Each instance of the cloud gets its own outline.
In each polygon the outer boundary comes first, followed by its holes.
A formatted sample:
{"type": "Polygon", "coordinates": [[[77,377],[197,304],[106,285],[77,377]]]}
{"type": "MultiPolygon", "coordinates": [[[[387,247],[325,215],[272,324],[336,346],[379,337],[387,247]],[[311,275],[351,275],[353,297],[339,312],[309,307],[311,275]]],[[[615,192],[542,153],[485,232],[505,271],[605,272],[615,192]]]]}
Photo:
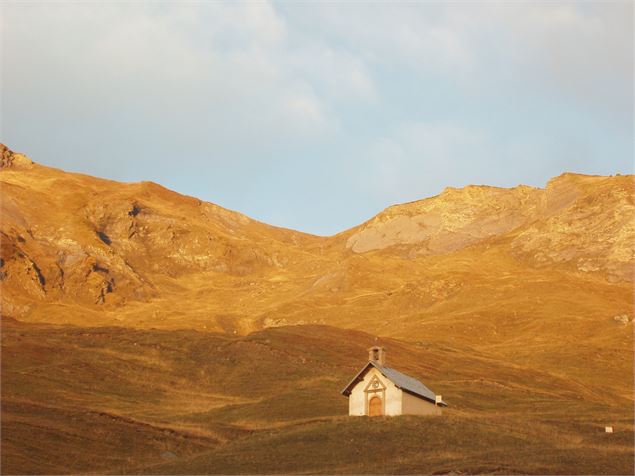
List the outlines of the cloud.
{"type": "Polygon", "coordinates": [[[285,22],[267,2],[172,4],[112,3],[90,4],[48,4],[11,3],[5,7],[3,64],[4,114],[9,119],[7,127],[33,133],[22,121],[43,119],[43,113],[56,114],[55,121],[65,123],[69,130],[78,115],[107,127],[112,134],[122,134],[125,142],[131,138],[120,128],[134,127],[145,141],[143,131],[165,137],[181,135],[180,143],[214,143],[217,149],[231,148],[246,137],[263,147],[281,141],[316,140],[337,126],[333,103],[344,100],[365,100],[372,96],[372,81],[358,59],[320,44],[295,45],[289,37],[285,22]],[[41,104],[49,104],[43,112],[41,104]]]}
{"type": "Polygon", "coordinates": [[[520,1],[506,2],[482,2],[410,3],[392,3],[344,4],[328,2],[297,8],[291,17],[305,29],[317,28],[353,53],[363,58],[369,69],[388,68],[410,73],[424,80],[434,78],[451,83],[474,95],[483,95],[491,90],[514,97],[521,91],[532,97],[547,95],[553,100],[568,100],[571,105],[606,115],[623,122],[631,111],[633,68],[633,2],[592,2],[570,1],[546,2],[520,1]]]}

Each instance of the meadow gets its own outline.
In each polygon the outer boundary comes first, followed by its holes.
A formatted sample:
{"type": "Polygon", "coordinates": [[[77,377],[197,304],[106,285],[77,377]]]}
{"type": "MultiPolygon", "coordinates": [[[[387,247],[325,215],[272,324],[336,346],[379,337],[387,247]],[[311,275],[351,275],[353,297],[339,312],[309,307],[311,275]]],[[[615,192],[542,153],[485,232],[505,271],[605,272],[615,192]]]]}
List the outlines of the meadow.
{"type": "Polygon", "coordinates": [[[446,474],[629,474],[633,467],[633,402],[603,393],[602,388],[528,366],[511,365],[475,349],[451,347],[424,341],[414,343],[388,338],[378,340],[388,349],[389,364],[424,381],[450,404],[441,417],[347,417],[347,400],[339,392],[366,360],[366,348],[377,340],[364,332],[321,326],[293,326],[273,328],[240,336],[185,330],[136,330],[113,327],[93,328],[26,323],[4,318],[2,330],[2,474],[47,474],[82,473],[109,474],[300,473],[396,474],[413,473],[446,474]],[[614,434],[604,433],[605,425],[614,425],[614,434]]]}

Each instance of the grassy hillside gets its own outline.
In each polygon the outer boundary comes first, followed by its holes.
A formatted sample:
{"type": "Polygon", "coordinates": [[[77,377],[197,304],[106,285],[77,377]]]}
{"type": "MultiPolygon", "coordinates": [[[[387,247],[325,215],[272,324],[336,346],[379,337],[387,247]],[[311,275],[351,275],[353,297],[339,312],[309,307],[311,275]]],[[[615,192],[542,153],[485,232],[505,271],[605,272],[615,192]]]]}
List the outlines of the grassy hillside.
{"type": "Polygon", "coordinates": [[[450,415],[443,417],[400,417],[376,419],[360,418],[344,418],[259,433],[186,460],[147,467],[144,471],[150,474],[262,473],[359,474],[405,474],[409,473],[444,474],[553,474],[620,474],[629,472],[633,465],[631,450],[632,431],[624,430],[611,436],[599,434],[593,423],[579,422],[566,431],[560,430],[557,422],[543,423],[538,419],[482,418],[450,415]]]}
{"type": "MultiPolygon", "coordinates": [[[[5,318],[2,331],[2,474],[91,472],[204,473],[284,472],[361,473],[445,472],[558,473],[628,473],[633,464],[633,401],[605,393],[601,385],[588,385],[566,375],[555,375],[529,366],[506,364],[474,349],[449,347],[431,342],[409,343],[387,338],[378,341],[388,348],[389,364],[422,380],[451,404],[443,417],[347,418],[347,400],[338,393],[366,359],[366,348],[376,341],[372,335],[324,326],[298,326],[269,329],[242,337],[193,331],[135,330],[120,328],[85,328],[22,323],[5,318]],[[616,433],[609,435],[602,432],[606,424],[615,425],[616,433]]],[[[622,375],[625,385],[632,383],[632,375],[622,375]]]]}

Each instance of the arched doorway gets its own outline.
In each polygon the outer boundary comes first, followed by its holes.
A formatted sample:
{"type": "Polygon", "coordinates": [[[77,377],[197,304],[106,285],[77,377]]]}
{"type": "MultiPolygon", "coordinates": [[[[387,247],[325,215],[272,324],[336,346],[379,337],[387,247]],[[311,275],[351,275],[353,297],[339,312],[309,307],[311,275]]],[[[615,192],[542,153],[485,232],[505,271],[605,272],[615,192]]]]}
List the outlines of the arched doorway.
{"type": "Polygon", "coordinates": [[[380,397],[375,396],[370,399],[369,404],[369,416],[380,416],[383,414],[382,409],[382,401],[380,397]]]}

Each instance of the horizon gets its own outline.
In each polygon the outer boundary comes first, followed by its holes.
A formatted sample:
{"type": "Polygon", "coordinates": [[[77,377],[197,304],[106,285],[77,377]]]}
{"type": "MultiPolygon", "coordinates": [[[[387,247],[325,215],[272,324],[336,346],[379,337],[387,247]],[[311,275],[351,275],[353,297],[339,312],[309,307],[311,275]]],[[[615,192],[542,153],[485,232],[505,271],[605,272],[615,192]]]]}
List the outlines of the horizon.
{"type": "Polygon", "coordinates": [[[263,223],[328,237],[358,225],[389,206],[437,196],[444,188],[479,184],[506,188],[521,185],[543,188],[549,179],[568,172],[604,176],[633,173],[633,58],[631,2],[568,2],[549,4],[527,2],[462,4],[448,3],[334,5],[273,2],[165,4],[46,4],[3,2],[2,141],[42,165],[123,182],[153,181],[177,192],[235,210],[263,223]]]}

